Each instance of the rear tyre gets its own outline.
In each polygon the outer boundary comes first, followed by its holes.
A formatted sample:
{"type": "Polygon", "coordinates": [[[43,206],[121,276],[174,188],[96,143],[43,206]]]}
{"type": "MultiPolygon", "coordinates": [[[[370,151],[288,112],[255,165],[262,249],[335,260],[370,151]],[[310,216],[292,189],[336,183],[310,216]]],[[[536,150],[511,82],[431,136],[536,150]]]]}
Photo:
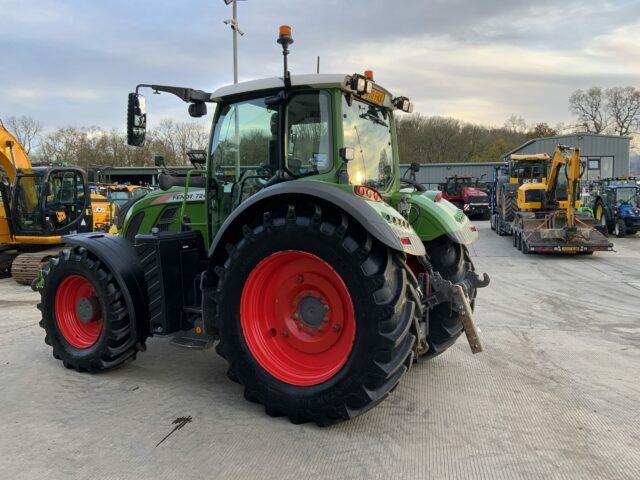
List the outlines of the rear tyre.
{"type": "Polygon", "coordinates": [[[502,217],[505,222],[511,222],[515,217],[515,213],[517,210],[517,198],[503,194],[502,217]]]}
{"type": "Polygon", "coordinates": [[[229,362],[229,377],[244,385],[244,398],[264,405],[269,415],[285,415],[294,423],[313,421],[322,426],[351,418],[368,410],[386,398],[413,362],[416,340],[413,329],[419,319],[414,293],[407,280],[409,275],[403,254],[391,250],[376,240],[342,213],[315,205],[276,206],[262,214],[262,224],[243,227],[243,233],[234,245],[227,244],[228,259],[214,269],[218,280],[213,296],[216,307],[215,324],[221,337],[216,351],[229,362]]]}
{"type": "Polygon", "coordinates": [[[63,250],[57,258],[52,258],[43,271],[44,279],[41,289],[41,303],[37,305],[42,314],[40,325],[46,331],[45,342],[53,348],[53,357],[61,360],[66,367],[81,371],[93,372],[108,369],[134,359],[137,351],[144,350],[145,333],[141,333],[132,322],[122,291],[117,281],[106,266],[82,247],[75,247],[70,250],[63,250]]]}
{"type": "MultiPolygon", "coordinates": [[[[434,268],[445,279],[455,283],[464,279],[467,272],[475,269],[465,246],[454,242],[445,235],[424,243],[428,257],[434,268]]],[[[432,309],[429,313],[429,321],[427,339],[429,349],[420,359],[429,359],[439,355],[454,344],[463,331],[463,327],[459,314],[452,310],[449,303],[445,302],[432,309]]],[[[475,288],[471,293],[472,308],[476,293],[475,288]]]]}

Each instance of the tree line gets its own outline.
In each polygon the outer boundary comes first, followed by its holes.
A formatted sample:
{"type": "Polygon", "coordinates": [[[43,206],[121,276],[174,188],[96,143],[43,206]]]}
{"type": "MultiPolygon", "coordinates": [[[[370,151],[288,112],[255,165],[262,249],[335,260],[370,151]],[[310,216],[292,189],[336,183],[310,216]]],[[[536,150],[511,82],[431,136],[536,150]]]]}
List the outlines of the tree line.
{"type": "MultiPolygon", "coordinates": [[[[605,89],[596,86],[585,90],[575,90],[568,99],[569,111],[575,116],[575,122],[567,126],[560,124],[553,128],[544,122],[530,125],[521,117],[513,115],[499,128],[465,122],[454,118],[416,114],[401,117],[397,123],[399,154],[402,163],[487,162],[499,161],[504,154],[532,138],[575,132],[587,132],[601,134],[630,135],[640,132],[640,90],[630,87],[616,87],[605,89]]],[[[163,155],[168,165],[188,165],[186,152],[192,149],[205,149],[208,139],[208,125],[192,122],[177,122],[166,118],[148,132],[145,147],[137,148],[127,146],[125,133],[117,129],[106,130],[98,127],[64,127],[46,131],[40,122],[31,117],[7,117],[3,123],[22,143],[34,162],[71,164],[86,168],[97,166],[152,166],[154,155],[163,155]]]]}

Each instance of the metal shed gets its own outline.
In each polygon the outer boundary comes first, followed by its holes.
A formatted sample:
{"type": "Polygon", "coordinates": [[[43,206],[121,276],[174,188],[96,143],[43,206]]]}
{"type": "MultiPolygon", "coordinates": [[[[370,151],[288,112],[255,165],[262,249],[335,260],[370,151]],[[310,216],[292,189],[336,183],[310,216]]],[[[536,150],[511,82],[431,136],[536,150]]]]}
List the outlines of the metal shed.
{"type": "MultiPolygon", "coordinates": [[[[495,166],[503,165],[503,162],[494,162],[474,163],[467,162],[463,163],[437,163],[421,164],[420,170],[416,175],[416,180],[423,184],[427,184],[434,189],[438,183],[444,183],[447,177],[458,175],[469,175],[478,178],[482,178],[482,181],[492,181],[495,166]]],[[[410,167],[406,163],[400,166],[401,175],[410,167]]]]}
{"type": "Polygon", "coordinates": [[[581,158],[587,166],[586,181],[609,177],[628,176],[630,172],[630,163],[629,158],[631,137],[592,134],[588,133],[573,134],[549,137],[543,137],[531,140],[504,155],[505,160],[512,154],[524,154],[547,153],[551,156],[556,146],[560,144],[580,148],[581,158]]]}

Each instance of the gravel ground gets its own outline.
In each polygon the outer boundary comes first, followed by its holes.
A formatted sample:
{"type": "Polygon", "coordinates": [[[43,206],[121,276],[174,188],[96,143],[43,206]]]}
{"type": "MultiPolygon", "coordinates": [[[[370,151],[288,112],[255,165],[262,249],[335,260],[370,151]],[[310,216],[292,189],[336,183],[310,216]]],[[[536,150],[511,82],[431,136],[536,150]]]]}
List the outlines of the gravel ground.
{"type": "Polygon", "coordinates": [[[585,257],[524,256],[512,247],[510,238],[496,236],[485,222],[478,222],[480,238],[470,251],[479,271],[488,271],[493,283],[480,292],[476,312],[486,351],[474,356],[463,338],[444,355],[412,369],[386,401],[362,417],[323,430],[312,424],[297,426],[282,418],[267,417],[261,407],[244,401],[240,387],[226,379],[225,362],[212,351],[192,352],[172,348],[167,339],[149,339],[148,351],[123,368],[94,376],[67,370],[53,358],[38,324],[37,295],[9,279],[0,280],[0,478],[98,479],[230,478],[293,479],[304,478],[375,479],[426,478],[639,479],[640,475],[640,236],[614,240],[616,252],[585,257]],[[174,427],[175,419],[191,416],[193,420],[158,444],[174,427]]]}

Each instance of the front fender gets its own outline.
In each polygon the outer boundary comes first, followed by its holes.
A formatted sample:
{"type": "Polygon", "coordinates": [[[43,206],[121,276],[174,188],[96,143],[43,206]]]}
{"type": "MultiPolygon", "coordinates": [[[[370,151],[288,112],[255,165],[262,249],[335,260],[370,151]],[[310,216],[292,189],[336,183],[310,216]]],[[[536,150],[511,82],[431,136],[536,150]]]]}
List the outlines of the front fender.
{"type": "Polygon", "coordinates": [[[443,199],[436,201],[438,192],[433,191],[429,192],[416,192],[411,195],[412,211],[410,218],[413,227],[423,241],[429,241],[445,234],[458,244],[470,244],[476,241],[478,237],[477,229],[469,220],[464,212],[448,201],[443,199]],[[413,212],[414,208],[418,210],[418,216],[413,212]]]}
{"type": "Polygon", "coordinates": [[[411,255],[421,256],[425,254],[425,249],[419,236],[409,224],[403,225],[404,220],[398,212],[390,206],[381,202],[369,201],[355,195],[352,186],[336,185],[314,180],[300,180],[280,183],[262,190],[245,201],[229,215],[217,232],[209,251],[209,257],[214,256],[219,249],[225,245],[233,232],[240,228],[252,218],[261,205],[280,199],[284,202],[290,202],[298,200],[304,196],[316,201],[330,203],[343,211],[354,219],[366,229],[370,234],[382,243],[395,250],[402,251],[411,255]]]}

